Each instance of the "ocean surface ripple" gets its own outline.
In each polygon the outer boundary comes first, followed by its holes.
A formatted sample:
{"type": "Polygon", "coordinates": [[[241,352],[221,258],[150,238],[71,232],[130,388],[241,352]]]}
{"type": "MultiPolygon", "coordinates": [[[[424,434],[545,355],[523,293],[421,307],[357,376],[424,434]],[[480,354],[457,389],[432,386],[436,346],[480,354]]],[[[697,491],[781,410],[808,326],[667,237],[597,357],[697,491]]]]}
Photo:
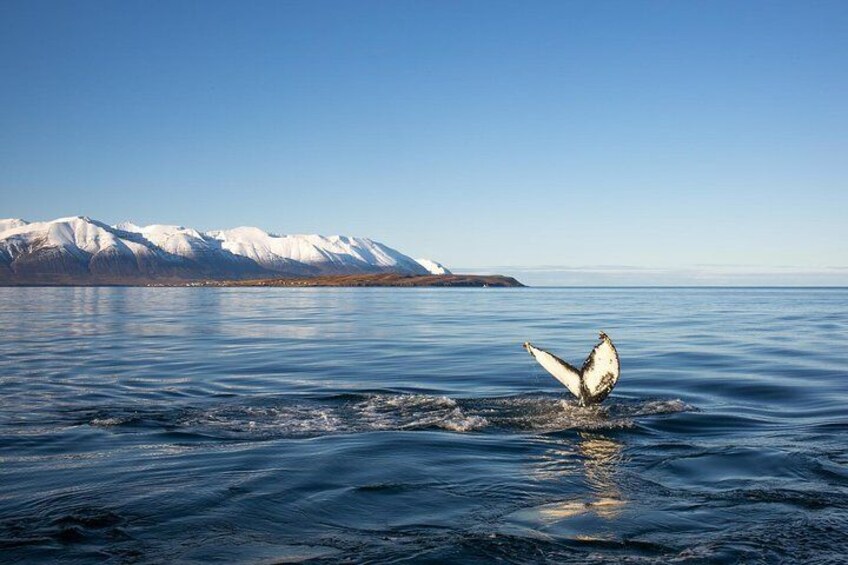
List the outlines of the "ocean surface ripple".
{"type": "Polygon", "coordinates": [[[418,562],[695,563],[845,563],[848,549],[848,289],[380,289],[0,288],[0,561],[7,563],[60,562],[162,563],[418,562]],[[566,390],[534,363],[519,345],[528,339],[580,365],[601,329],[612,335],[622,357],[622,381],[601,406],[579,408],[566,390]]]}

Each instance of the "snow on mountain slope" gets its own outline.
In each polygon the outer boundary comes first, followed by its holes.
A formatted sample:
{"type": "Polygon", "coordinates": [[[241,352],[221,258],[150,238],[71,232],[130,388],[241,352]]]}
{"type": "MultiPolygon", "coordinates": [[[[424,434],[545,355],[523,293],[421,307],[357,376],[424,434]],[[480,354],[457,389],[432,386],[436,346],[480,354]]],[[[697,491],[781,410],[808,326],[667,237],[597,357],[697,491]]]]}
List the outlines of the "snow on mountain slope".
{"type": "Polygon", "coordinates": [[[14,218],[10,218],[8,219],[0,219],[0,233],[13,228],[22,226],[27,224],[27,222],[23,220],[14,218]]]}
{"type": "Polygon", "coordinates": [[[125,240],[116,235],[110,227],[85,217],[67,217],[48,222],[36,222],[23,224],[0,232],[0,277],[27,280],[79,278],[98,276],[125,277],[140,274],[140,264],[148,263],[147,256],[156,252],[138,242],[125,240]]]}
{"type": "Polygon", "coordinates": [[[452,274],[451,271],[438,262],[422,258],[420,258],[415,260],[431,274],[436,275],[448,275],[452,274]]]}
{"type": "Polygon", "coordinates": [[[69,276],[75,280],[86,277],[134,278],[237,278],[279,275],[349,274],[379,272],[394,272],[404,274],[426,274],[430,272],[448,272],[436,262],[421,263],[381,243],[365,238],[311,235],[274,235],[256,228],[246,227],[203,233],[188,227],[155,224],[143,227],[127,222],[111,226],[83,216],[75,216],[51,221],[30,223],[14,219],[0,220],[0,281],[12,278],[18,280],[64,280],[69,276]]]}
{"type": "Polygon", "coordinates": [[[14,247],[21,250],[31,251],[48,248],[58,248],[73,254],[80,252],[92,255],[105,251],[135,254],[148,252],[148,248],[131,241],[125,241],[118,237],[105,225],[84,216],[62,218],[46,222],[23,223],[0,232],[0,246],[9,249],[14,247]]]}
{"type": "Polygon", "coordinates": [[[168,253],[189,258],[194,258],[214,252],[217,247],[212,245],[196,230],[180,226],[164,225],[157,224],[141,227],[128,222],[124,222],[115,226],[116,229],[141,235],[149,242],[168,253]]]}
{"type": "Polygon", "coordinates": [[[220,241],[223,248],[237,255],[247,257],[268,268],[274,269],[280,260],[293,260],[327,270],[362,272],[366,271],[392,270],[409,274],[426,274],[417,262],[395,250],[366,238],[356,238],[341,236],[299,235],[277,235],[268,233],[254,227],[241,227],[233,229],[208,232],[207,235],[220,241]]]}

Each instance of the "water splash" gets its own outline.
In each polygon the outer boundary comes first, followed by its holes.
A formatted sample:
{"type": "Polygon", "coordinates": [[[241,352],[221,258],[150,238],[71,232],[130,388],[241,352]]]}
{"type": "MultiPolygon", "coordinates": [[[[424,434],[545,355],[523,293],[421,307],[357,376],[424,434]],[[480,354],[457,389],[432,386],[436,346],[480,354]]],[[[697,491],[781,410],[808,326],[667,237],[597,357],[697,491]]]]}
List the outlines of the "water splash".
{"type": "Polygon", "coordinates": [[[154,409],[128,412],[100,412],[87,422],[93,426],[108,428],[153,424],[179,431],[223,438],[247,438],[307,437],[334,434],[379,431],[440,430],[462,433],[488,430],[542,433],[569,430],[604,430],[630,428],[639,418],[694,410],[691,406],[677,399],[634,401],[613,400],[603,405],[580,407],[573,400],[551,395],[528,395],[488,398],[453,398],[445,396],[421,394],[371,393],[300,399],[284,398],[263,398],[243,400],[239,402],[158,412],[154,409]]]}

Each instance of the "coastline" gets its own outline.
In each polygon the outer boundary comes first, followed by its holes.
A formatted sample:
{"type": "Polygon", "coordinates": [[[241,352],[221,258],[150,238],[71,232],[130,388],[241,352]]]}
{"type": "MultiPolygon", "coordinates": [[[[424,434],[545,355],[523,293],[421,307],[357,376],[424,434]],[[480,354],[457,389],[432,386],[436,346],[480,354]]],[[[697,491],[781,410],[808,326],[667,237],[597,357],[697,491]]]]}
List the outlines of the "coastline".
{"type": "Polygon", "coordinates": [[[362,275],[332,275],[312,277],[243,280],[229,281],[210,281],[202,286],[225,287],[369,287],[494,287],[504,288],[522,287],[526,286],[514,278],[501,275],[465,275],[461,274],[441,275],[404,275],[393,273],[382,273],[362,275]]]}
{"type": "Polygon", "coordinates": [[[468,275],[462,274],[440,275],[406,275],[394,273],[376,273],[378,274],[324,275],[311,277],[285,277],[219,280],[215,279],[132,279],[100,277],[89,279],[79,279],[60,277],[31,281],[0,281],[0,287],[84,287],[107,286],[145,287],[401,287],[405,288],[424,287],[449,287],[482,288],[488,287],[507,288],[521,288],[526,286],[515,278],[502,275],[468,275]]]}

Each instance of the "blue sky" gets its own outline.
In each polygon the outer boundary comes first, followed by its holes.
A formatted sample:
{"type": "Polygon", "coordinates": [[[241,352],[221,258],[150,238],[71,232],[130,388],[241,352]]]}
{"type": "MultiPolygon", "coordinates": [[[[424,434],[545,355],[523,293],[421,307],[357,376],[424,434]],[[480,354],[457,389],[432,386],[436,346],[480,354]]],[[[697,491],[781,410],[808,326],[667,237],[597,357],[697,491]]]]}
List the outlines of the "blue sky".
{"type": "Polygon", "coordinates": [[[173,223],[208,229],[252,224],[278,233],[338,233],[370,236],[416,256],[428,256],[469,271],[499,267],[550,282],[591,272],[643,273],[646,284],[681,272],[759,273],[779,284],[788,271],[848,284],[848,2],[608,2],[389,1],[219,2],[53,2],[4,0],[0,12],[0,216],[37,220],[82,213],[108,222],[173,223]]]}

